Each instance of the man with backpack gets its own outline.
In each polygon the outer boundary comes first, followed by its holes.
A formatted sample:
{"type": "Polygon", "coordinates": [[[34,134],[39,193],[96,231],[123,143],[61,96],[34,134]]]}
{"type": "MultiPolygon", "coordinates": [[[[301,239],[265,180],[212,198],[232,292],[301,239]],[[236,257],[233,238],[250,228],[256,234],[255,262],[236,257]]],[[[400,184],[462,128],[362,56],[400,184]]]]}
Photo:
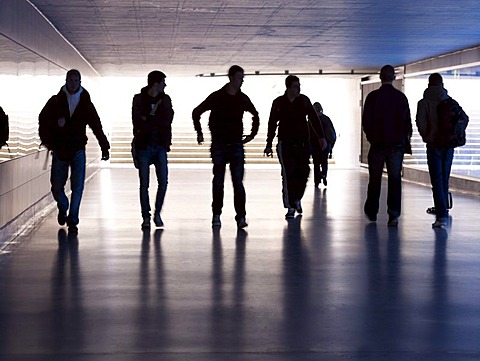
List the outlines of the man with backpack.
{"type": "MultiPolygon", "coordinates": [[[[321,181],[323,181],[324,186],[327,186],[328,159],[331,158],[332,150],[336,141],[336,131],[330,118],[323,113],[323,108],[319,102],[315,102],[313,106],[319,118],[324,131],[327,144],[326,148],[323,150],[319,149],[318,142],[311,141],[314,173],[314,181],[315,187],[318,187],[321,181]]],[[[316,135],[313,129],[311,129],[311,137],[316,135]]]]}
{"type": "Polygon", "coordinates": [[[468,122],[468,117],[456,101],[449,97],[446,90],[443,86],[443,79],[441,75],[437,73],[432,73],[428,79],[428,86],[417,106],[416,123],[419,132],[427,148],[427,161],[432,187],[436,219],[431,227],[446,227],[448,218],[448,203],[449,181],[450,173],[453,160],[454,148],[465,144],[465,132],[468,122]]]}

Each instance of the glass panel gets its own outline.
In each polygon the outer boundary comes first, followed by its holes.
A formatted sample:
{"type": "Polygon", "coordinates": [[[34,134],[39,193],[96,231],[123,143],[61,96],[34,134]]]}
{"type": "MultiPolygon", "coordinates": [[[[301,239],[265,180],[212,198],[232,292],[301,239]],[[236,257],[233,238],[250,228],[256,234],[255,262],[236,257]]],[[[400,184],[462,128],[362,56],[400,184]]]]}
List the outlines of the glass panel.
{"type": "MultiPolygon", "coordinates": [[[[469,117],[469,123],[467,129],[467,141],[464,146],[456,148],[451,173],[454,174],[475,177],[480,177],[480,104],[477,99],[478,90],[480,86],[480,67],[471,67],[467,68],[447,71],[439,73],[443,76],[444,86],[450,96],[456,100],[462,107],[469,117]]],[[[428,78],[429,74],[405,79],[405,92],[409,100],[411,109],[413,126],[414,130],[412,142],[412,147],[413,155],[405,157],[405,163],[416,167],[427,168],[426,159],[426,148],[417,130],[415,123],[415,119],[417,103],[423,96],[424,91],[428,85],[428,78]]]]}
{"type": "Polygon", "coordinates": [[[64,83],[65,70],[0,34],[0,105],[9,116],[10,130],[10,135],[7,146],[2,147],[0,151],[0,161],[35,152],[39,148],[38,127],[38,115],[50,95],[58,92],[59,84],[64,83]]]}

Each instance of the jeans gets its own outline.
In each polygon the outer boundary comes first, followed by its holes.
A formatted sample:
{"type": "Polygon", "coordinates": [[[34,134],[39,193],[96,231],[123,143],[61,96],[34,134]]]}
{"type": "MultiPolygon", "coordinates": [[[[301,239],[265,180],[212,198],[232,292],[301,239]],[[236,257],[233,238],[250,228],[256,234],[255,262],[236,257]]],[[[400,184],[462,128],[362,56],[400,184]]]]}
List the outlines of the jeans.
{"type": "Polygon", "coordinates": [[[84,149],[76,152],[71,160],[60,160],[54,150],[52,160],[51,174],[50,178],[52,195],[57,203],[59,213],[66,215],[68,211],[67,222],[70,225],[77,225],[79,222],[79,210],[84,187],[85,176],[86,158],[84,149]],[[71,170],[70,178],[71,198],[70,206],[69,201],[65,193],[65,187],[68,177],[69,167],[71,170]]]}
{"type": "Polygon", "coordinates": [[[135,155],[138,168],[140,185],[139,190],[141,208],[142,218],[150,218],[150,211],[151,211],[149,195],[150,165],[154,165],[158,184],[155,205],[155,212],[160,213],[163,205],[166,193],[168,180],[168,171],[167,148],[163,146],[148,146],[145,150],[136,149],[135,155]]]}
{"type": "Polygon", "coordinates": [[[368,154],[369,176],[369,181],[366,201],[364,207],[364,211],[369,217],[373,217],[377,215],[379,208],[379,200],[381,192],[382,176],[384,164],[386,164],[388,178],[387,213],[392,218],[398,218],[401,213],[401,173],[404,154],[404,146],[371,146],[368,154]]]}
{"type": "Polygon", "coordinates": [[[448,216],[448,202],[449,180],[451,168],[453,160],[454,148],[441,148],[427,147],[427,161],[432,188],[435,209],[436,217],[439,218],[444,218],[448,216]]]}
{"type": "Polygon", "coordinates": [[[314,180],[315,184],[319,184],[323,177],[327,178],[328,166],[328,157],[332,148],[331,144],[326,143],[328,144],[324,150],[320,150],[319,145],[312,145],[312,155],[314,175],[314,180]]]}
{"type": "Polygon", "coordinates": [[[287,208],[294,208],[296,202],[301,200],[304,194],[310,171],[309,162],[310,155],[308,143],[292,143],[283,141],[279,141],[277,145],[277,154],[281,165],[282,177],[282,191],[284,207],[287,208]]]}
{"type": "Polygon", "coordinates": [[[212,195],[213,199],[212,204],[212,211],[213,215],[219,215],[222,213],[224,193],[224,184],[226,165],[228,162],[230,165],[230,171],[232,180],[234,195],[234,206],[236,213],[236,219],[245,217],[246,213],[245,205],[246,201],[246,193],[243,185],[244,169],[244,148],[242,143],[235,143],[233,144],[212,144],[210,149],[213,166],[212,195]]]}

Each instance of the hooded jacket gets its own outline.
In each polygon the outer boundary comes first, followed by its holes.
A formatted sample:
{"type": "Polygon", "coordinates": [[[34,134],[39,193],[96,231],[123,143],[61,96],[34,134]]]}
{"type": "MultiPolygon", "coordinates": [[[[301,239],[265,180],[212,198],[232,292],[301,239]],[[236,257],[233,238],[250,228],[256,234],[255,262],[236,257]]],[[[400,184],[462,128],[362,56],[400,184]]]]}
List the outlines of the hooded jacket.
{"type": "Polygon", "coordinates": [[[144,87],[139,94],[136,94],[133,99],[132,110],[132,117],[134,141],[136,149],[145,149],[149,146],[163,146],[169,148],[172,142],[172,124],[174,113],[172,106],[171,98],[163,92],[159,93],[155,98],[148,94],[148,87],[144,87]]]}
{"type": "Polygon", "coordinates": [[[64,85],[57,95],[52,96],[39,114],[39,134],[42,144],[46,146],[49,150],[56,152],[59,157],[65,159],[70,159],[78,150],[84,150],[88,140],[86,133],[86,125],[90,127],[96,137],[103,152],[107,151],[111,147],[104,133],[100,119],[87,90],[81,86],[76,94],[79,94],[78,103],[71,115],[65,87],[64,85]],[[63,118],[65,121],[63,125],[63,118]]]}
{"type": "Polygon", "coordinates": [[[433,86],[431,84],[424,92],[423,97],[417,104],[416,124],[419,132],[424,142],[429,146],[435,146],[439,141],[441,136],[438,124],[437,108],[441,101],[449,98],[447,90],[441,85],[437,85],[433,86]]]}

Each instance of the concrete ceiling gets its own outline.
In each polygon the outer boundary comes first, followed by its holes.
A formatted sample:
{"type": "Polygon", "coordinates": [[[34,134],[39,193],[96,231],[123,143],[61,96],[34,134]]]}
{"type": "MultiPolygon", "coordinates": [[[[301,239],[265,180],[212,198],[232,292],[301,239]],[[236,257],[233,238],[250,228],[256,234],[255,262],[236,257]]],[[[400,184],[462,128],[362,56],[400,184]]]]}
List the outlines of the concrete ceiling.
{"type": "Polygon", "coordinates": [[[198,0],[160,0],[154,1],[118,0],[30,0],[36,7],[102,76],[142,75],[154,68],[162,69],[170,75],[195,75],[201,73],[224,73],[234,63],[243,66],[247,72],[306,72],[361,71],[375,71],[386,63],[398,66],[480,44],[480,8],[478,0],[351,0],[309,1],[305,0],[279,1],[236,0],[232,1],[198,0]]]}

